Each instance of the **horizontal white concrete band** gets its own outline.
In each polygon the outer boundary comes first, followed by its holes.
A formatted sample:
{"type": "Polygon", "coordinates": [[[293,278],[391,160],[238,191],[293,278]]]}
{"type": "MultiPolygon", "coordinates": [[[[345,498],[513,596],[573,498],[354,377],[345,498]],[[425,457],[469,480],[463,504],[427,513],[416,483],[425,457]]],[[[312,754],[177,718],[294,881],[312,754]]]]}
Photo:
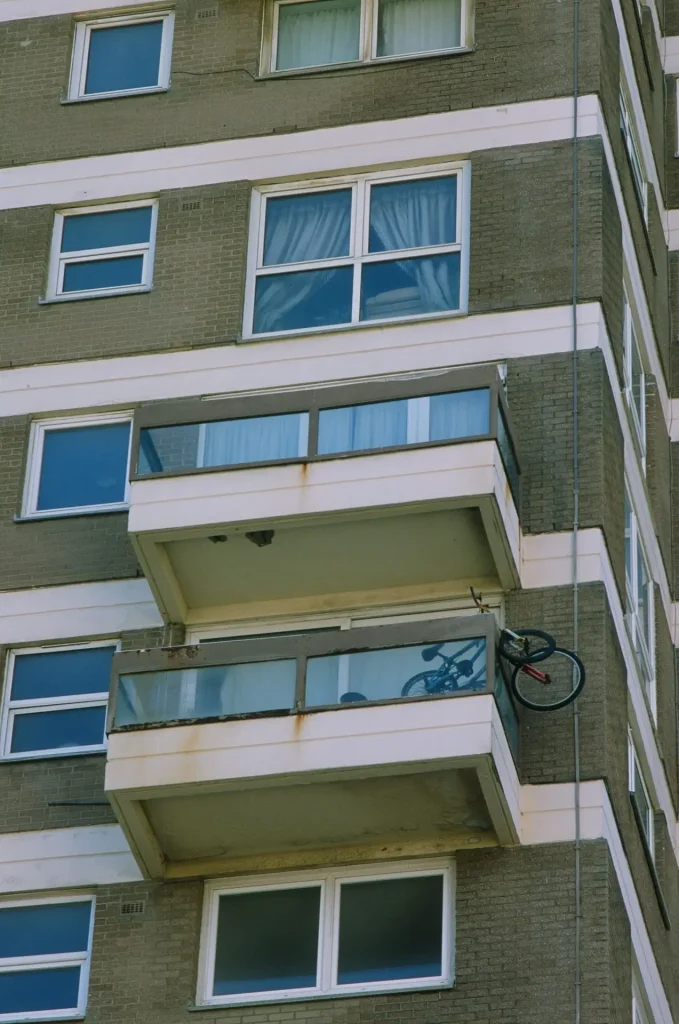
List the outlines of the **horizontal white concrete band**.
{"type": "MultiPolygon", "coordinates": [[[[639,753],[647,773],[655,803],[665,814],[674,847],[675,856],[679,863],[679,849],[674,831],[676,812],[656,740],[654,727],[642,684],[636,659],[625,624],[625,616],[602,531],[597,528],[579,530],[577,569],[579,583],[602,582],[605,588],[611,613],[627,671],[627,681],[632,713],[631,727],[639,746],[639,753]]],[[[528,589],[572,585],[572,532],[523,536],[522,542],[522,586],[528,589]]]]}
{"type": "Polygon", "coordinates": [[[666,74],[675,74],[679,75],[679,36],[668,36],[663,38],[663,46],[661,51],[663,59],[663,68],[666,74]]]}
{"type": "Polygon", "coordinates": [[[0,592],[0,646],[37,643],[80,637],[117,636],[123,631],[159,627],[163,624],[146,579],[132,579],[89,583],[0,592]]]}
{"type": "Polygon", "coordinates": [[[37,831],[0,834],[0,893],[34,892],[42,890],[65,889],[140,881],[142,877],[119,825],[87,826],[37,831]]]}
{"type": "Polygon", "coordinates": [[[148,0],[124,0],[124,3],[116,4],[114,0],[0,0],[0,22],[47,17],[71,13],[92,12],[103,10],[109,11],[120,5],[126,10],[148,5],[148,0]]]}
{"type": "MultiPolygon", "coordinates": [[[[568,98],[557,98],[360,124],[191,145],[25,165],[0,169],[0,209],[68,204],[244,180],[256,182],[336,173],[341,169],[383,166],[408,160],[440,160],[481,150],[562,140],[572,137],[572,101],[568,98]]],[[[598,97],[590,94],[579,99],[579,136],[585,137],[599,134],[600,109],[598,97]]]]}
{"type": "MultiPolygon", "coordinates": [[[[633,948],[655,1024],[673,1024],[673,1018],[657,965],[646,925],[605,783],[600,780],[583,782],[580,787],[581,825],[581,839],[586,840],[603,839],[607,844],[629,921],[633,948]]],[[[537,786],[521,786],[521,841],[525,845],[535,845],[556,842],[571,842],[575,840],[575,788],[572,783],[537,786]]]]}
{"type": "Polygon", "coordinates": [[[670,433],[670,440],[674,443],[679,442],[679,399],[670,399],[670,414],[671,418],[670,433]]]}

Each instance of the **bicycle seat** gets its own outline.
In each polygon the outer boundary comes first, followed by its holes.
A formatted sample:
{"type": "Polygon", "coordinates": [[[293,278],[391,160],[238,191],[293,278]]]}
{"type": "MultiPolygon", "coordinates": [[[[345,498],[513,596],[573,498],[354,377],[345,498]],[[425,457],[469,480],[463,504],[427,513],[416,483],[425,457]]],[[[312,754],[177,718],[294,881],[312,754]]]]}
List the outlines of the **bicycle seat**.
{"type": "Polygon", "coordinates": [[[427,662],[432,661],[439,653],[444,644],[442,643],[424,649],[421,653],[422,659],[427,662]]]}
{"type": "Polygon", "coordinates": [[[363,694],[353,691],[346,691],[340,698],[339,703],[351,703],[363,701],[368,700],[363,694]]]}

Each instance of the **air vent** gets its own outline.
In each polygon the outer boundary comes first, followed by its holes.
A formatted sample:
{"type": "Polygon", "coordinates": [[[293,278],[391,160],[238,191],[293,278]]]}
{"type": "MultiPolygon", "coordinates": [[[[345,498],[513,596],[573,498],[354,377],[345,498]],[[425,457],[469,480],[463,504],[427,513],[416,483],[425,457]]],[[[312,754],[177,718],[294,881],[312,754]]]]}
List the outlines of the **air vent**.
{"type": "Polygon", "coordinates": [[[138,917],[144,914],[145,910],[145,901],[140,900],[138,901],[123,902],[121,905],[120,912],[121,917],[138,917]]]}
{"type": "Polygon", "coordinates": [[[200,9],[196,12],[196,20],[205,20],[217,18],[219,13],[219,10],[217,6],[213,6],[200,9]]]}
{"type": "Polygon", "coordinates": [[[201,209],[201,202],[202,201],[198,200],[183,202],[181,207],[182,211],[193,211],[201,209]]]}

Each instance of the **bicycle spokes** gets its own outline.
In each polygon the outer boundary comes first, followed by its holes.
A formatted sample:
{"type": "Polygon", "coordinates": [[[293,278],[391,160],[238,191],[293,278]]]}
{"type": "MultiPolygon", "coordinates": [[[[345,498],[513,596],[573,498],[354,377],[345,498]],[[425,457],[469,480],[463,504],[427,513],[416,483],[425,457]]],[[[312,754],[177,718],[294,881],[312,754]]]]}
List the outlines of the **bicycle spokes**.
{"type": "Polygon", "coordinates": [[[516,698],[526,707],[537,711],[555,710],[566,705],[576,698],[583,686],[585,677],[583,665],[579,658],[571,652],[560,648],[555,648],[552,654],[542,662],[539,669],[533,664],[516,665],[512,673],[511,686],[516,698]]]}

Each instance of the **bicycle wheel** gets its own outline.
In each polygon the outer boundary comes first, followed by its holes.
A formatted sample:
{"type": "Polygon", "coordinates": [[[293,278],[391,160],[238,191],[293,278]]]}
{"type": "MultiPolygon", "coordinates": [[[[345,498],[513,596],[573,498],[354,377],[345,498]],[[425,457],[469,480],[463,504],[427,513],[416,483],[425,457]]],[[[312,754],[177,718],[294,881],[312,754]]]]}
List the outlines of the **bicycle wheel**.
{"type": "Polygon", "coordinates": [[[424,671],[410,678],[404,685],[401,692],[401,697],[406,697],[425,696],[438,691],[436,683],[439,681],[439,673],[432,671],[424,671]]]}
{"type": "Polygon", "coordinates": [[[514,667],[511,678],[511,689],[518,701],[527,708],[537,711],[545,711],[556,710],[565,706],[577,698],[585,683],[585,669],[577,654],[561,648],[555,648],[549,658],[544,660],[539,669],[534,669],[531,664],[518,664],[514,667]]]}
{"type": "Polygon", "coordinates": [[[517,641],[508,630],[504,629],[500,633],[499,648],[500,654],[508,661],[514,665],[532,664],[544,660],[552,655],[556,648],[556,642],[552,636],[544,631],[532,629],[519,629],[512,631],[521,639],[517,641]]]}

